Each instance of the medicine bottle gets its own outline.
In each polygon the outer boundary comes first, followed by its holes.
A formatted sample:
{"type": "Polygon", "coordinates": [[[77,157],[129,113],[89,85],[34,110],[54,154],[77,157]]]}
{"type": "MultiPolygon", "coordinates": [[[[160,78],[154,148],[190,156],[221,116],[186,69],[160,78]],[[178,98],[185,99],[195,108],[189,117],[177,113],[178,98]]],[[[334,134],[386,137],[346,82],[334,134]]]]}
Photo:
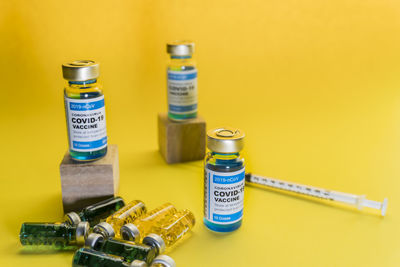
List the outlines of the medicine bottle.
{"type": "Polygon", "coordinates": [[[135,260],[139,260],[147,262],[149,264],[152,262],[156,255],[156,249],[147,245],[120,239],[110,238],[105,239],[101,234],[91,233],[86,240],[85,245],[86,247],[109,254],[118,256],[123,258],[127,262],[131,262],[135,260]]]}
{"type": "Polygon", "coordinates": [[[63,76],[67,83],[64,90],[65,109],[69,142],[69,151],[72,159],[78,161],[90,161],[98,159],[106,155],[107,151],[107,139],[104,97],[102,90],[97,80],[99,76],[99,64],[90,60],[80,60],[69,63],[62,64],[63,76]]]}
{"type": "Polygon", "coordinates": [[[177,212],[176,208],[170,203],[166,203],[154,209],[142,216],[135,220],[134,223],[129,223],[122,226],[120,230],[120,234],[123,239],[132,241],[136,242],[140,242],[143,237],[147,234],[154,228],[159,226],[166,222],[173,214],[177,212]]]}
{"type": "Polygon", "coordinates": [[[81,222],[76,225],[72,225],[65,223],[39,223],[27,222],[22,224],[20,232],[20,241],[22,245],[35,247],[42,246],[51,247],[58,250],[76,249],[76,247],[84,244],[87,237],[89,233],[89,222],[81,222]]]}
{"type": "Polygon", "coordinates": [[[112,237],[120,237],[120,230],[122,226],[129,223],[133,223],[136,219],[144,215],[147,211],[145,205],[142,201],[138,200],[134,200],[129,203],[108,217],[107,217],[105,222],[101,222],[93,227],[93,232],[103,235],[103,237],[107,238],[112,237]]]}
{"type": "Polygon", "coordinates": [[[137,264],[137,261],[130,263],[124,261],[122,257],[117,256],[104,253],[105,252],[98,251],[88,248],[79,248],[75,253],[73,257],[72,264],[73,267],[119,267],[146,267],[147,265],[144,261],[143,264],[137,264]]]}
{"type": "Polygon", "coordinates": [[[230,232],[236,230],[241,226],[243,213],[243,205],[245,181],[245,167],[244,160],[239,152],[243,149],[244,143],[244,134],[241,130],[228,127],[210,130],[207,134],[207,146],[210,151],[207,154],[205,159],[204,184],[204,223],[207,228],[216,232],[230,232]]]}
{"type": "Polygon", "coordinates": [[[170,249],[176,242],[180,240],[194,227],[195,223],[195,218],[192,212],[185,209],[178,212],[174,214],[165,222],[161,225],[153,228],[150,234],[143,238],[143,243],[156,248],[158,254],[163,253],[166,249],[170,249]]]}
{"type": "Polygon", "coordinates": [[[124,200],[121,197],[117,196],[96,203],[86,207],[82,209],[79,213],[75,212],[70,212],[64,215],[64,220],[72,225],[75,225],[82,221],[88,221],[91,227],[97,224],[102,220],[106,218],[117,211],[121,208],[125,206],[124,200]]]}
{"type": "Polygon", "coordinates": [[[170,57],[167,70],[168,107],[168,116],[170,120],[177,121],[181,121],[198,117],[197,116],[197,70],[192,56],[194,52],[194,43],[186,41],[176,41],[167,44],[167,51],[170,57]]]}

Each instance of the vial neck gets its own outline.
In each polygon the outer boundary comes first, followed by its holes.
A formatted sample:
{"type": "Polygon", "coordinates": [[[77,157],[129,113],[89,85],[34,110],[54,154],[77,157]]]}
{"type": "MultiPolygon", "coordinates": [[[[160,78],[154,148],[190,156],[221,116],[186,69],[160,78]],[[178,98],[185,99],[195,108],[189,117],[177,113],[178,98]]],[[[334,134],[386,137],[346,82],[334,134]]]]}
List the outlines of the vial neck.
{"type": "Polygon", "coordinates": [[[192,55],[179,56],[175,55],[171,55],[170,58],[173,59],[191,59],[192,57],[192,55]]]}
{"type": "Polygon", "coordinates": [[[83,89],[85,88],[89,88],[93,86],[93,85],[97,83],[97,79],[90,79],[92,80],[80,81],[68,81],[68,84],[71,86],[77,86],[83,89]]]}
{"type": "Polygon", "coordinates": [[[230,160],[238,158],[240,155],[240,153],[239,152],[233,153],[225,153],[211,152],[212,156],[219,160],[230,160]]]}

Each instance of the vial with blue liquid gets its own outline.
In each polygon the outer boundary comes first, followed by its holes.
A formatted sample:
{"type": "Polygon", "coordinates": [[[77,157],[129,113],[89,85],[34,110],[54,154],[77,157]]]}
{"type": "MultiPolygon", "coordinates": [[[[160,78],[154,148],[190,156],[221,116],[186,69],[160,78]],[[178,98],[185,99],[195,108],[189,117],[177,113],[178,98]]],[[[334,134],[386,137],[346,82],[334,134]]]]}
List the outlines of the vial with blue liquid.
{"type": "Polygon", "coordinates": [[[176,41],[167,44],[167,52],[170,56],[170,60],[168,64],[167,73],[168,104],[168,116],[170,120],[177,121],[182,121],[195,118],[197,117],[197,107],[198,103],[197,96],[197,69],[192,56],[194,52],[194,43],[187,41],[176,41]]]}
{"type": "Polygon", "coordinates": [[[207,154],[205,159],[204,184],[204,223],[207,228],[216,232],[231,232],[239,228],[242,225],[245,178],[245,167],[244,160],[240,153],[244,146],[244,133],[239,129],[228,127],[224,127],[211,130],[207,132],[207,146],[210,151],[207,154]]]}
{"type": "Polygon", "coordinates": [[[70,155],[73,160],[80,161],[91,161],[96,160],[106,155],[107,151],[107,141],[106,122],[104,100],[104,96],[100,84],[98,83],[99,71],[99,63],[91,60],[78,60],[62,65],[63,76],[67,83],[64,90],[64,97],[70,155]]]}

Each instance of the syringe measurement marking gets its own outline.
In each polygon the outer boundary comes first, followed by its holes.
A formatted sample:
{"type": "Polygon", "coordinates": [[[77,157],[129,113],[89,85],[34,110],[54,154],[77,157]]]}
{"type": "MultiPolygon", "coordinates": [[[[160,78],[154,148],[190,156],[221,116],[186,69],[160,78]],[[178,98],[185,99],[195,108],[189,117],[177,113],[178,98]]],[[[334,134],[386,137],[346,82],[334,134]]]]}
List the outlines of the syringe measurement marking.
{"type": "Polygon", "coordinates": [[[286,190],[301,194],[308,195],[324,199],[333,200],[328,191],[323,190],[319,189],[315,189],[295,184],[287,183],[279,181],[279,182],[266,178],[262,178],[258,177],[252,175],[250,178],[250,182],[257,182],[269,187],[286,190]]]}

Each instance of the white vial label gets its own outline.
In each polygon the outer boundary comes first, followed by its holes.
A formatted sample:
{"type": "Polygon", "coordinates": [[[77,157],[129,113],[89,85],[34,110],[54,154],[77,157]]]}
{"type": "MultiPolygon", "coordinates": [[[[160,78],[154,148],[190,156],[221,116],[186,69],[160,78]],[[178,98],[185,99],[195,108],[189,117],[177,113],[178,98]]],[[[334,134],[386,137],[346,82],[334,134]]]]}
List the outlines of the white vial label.
{"type": "Polygon", "coordinates": [[[98,97],[89,99],[73,99],[65,97],[65,101],[70,147],[72,150],[82,152],[91,152],[107,147],[107,142],[106,123],[105,116],[104,95],[98,97]]]}
{"type": "Polygon", "coordinates": [[[176,71],[168,70],[168,98],[169,112],[176,114],[185,114],[192,113],[197,111],[197,70],[183,71],[176,71]]]}
{"type": "Polygon", "coordinates": [[[245,187],[245,168],[235,172],[216,172],[206,168],[205,176],[205,217],[210,221],[217,224],[232,224],[242,219],[243,213],[244,187],[245,187]]]}

